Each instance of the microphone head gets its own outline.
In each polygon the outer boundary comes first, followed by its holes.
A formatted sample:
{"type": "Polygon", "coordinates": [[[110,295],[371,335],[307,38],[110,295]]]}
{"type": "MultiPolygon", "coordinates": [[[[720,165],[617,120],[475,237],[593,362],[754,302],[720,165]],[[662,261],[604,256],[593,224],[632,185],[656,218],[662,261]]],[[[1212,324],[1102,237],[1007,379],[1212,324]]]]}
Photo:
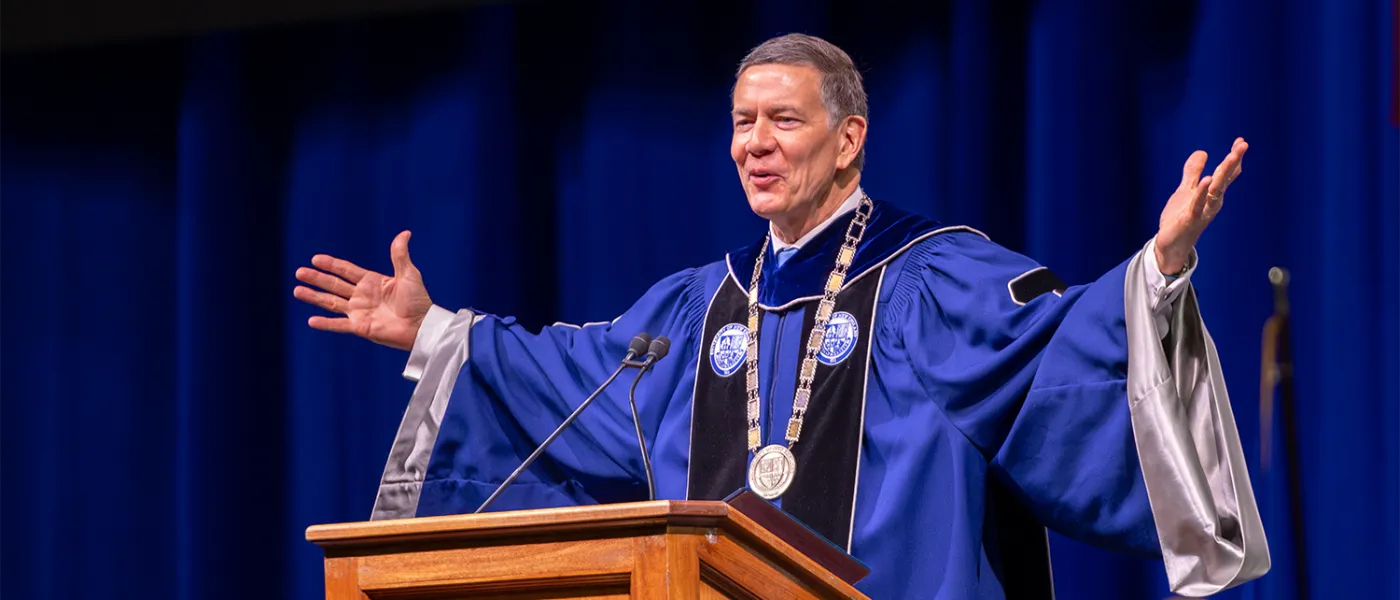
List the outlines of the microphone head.
{"type": "Polygon", "coordinates": [[[634,337],[629,344],[628,351],[629,357],[634,357],[641,356],[647,353],[653,341],[649,335],[643,332],[634,337]]]}
{"type": "Polygon", "coordinates": [[[647,353],[654,356],[654,361],[658,361],[666,356],[669,351],[670,345],[668,338],[661,336],[650,342],[647,353]]]}

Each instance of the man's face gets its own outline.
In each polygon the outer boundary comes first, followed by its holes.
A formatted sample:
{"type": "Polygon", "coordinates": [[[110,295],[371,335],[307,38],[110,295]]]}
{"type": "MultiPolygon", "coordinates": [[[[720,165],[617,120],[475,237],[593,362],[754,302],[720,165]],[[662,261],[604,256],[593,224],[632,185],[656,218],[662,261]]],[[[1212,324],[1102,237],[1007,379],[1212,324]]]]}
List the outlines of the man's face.
{"type": "Polygon", "coordinates": [[[841,156],[841,127],[831,127],[819,91],[820,73],[813,67],[770,64],[750,67],[738,77],[733,96],[731,152],[752,210],[764,219],[773,219],[811,209],[829,194],[837,169],[850,165],[851,158],[841,156]]]}

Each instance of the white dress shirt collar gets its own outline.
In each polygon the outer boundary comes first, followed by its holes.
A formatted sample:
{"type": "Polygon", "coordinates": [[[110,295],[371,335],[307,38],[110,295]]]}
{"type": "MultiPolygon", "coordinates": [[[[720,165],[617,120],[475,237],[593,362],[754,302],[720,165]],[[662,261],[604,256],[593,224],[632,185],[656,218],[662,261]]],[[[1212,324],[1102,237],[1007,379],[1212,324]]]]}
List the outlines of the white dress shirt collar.
{"type": "Polygon", "coordinates": [[[777,235],[770,221],[770,243],[775,253],[789,247],[799,249],[821,232],[841,216],[855,209],[864,195],[859,185],[834,213],[801,238],[790,244],[783,242],[777,235]]]}

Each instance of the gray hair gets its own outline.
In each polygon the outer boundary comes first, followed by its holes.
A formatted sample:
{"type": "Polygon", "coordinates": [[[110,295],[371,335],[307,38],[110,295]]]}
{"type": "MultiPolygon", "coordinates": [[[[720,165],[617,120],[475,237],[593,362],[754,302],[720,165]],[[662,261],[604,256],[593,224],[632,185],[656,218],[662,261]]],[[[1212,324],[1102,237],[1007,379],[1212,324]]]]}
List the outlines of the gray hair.
{"type": "MultiPolygon", "coordinates": [[[[867,96],[863,86],[861,74],[845,51],[818,37],[797,33],[793,33],[770,39],[751,50],[741,62],[736,73],[736,80],[748,68],[759,65],[772,64],[813,67],[819,72],[821,100],[829,116],[828,127],[834,127],[845,118],[853,115],[868,118],[867,96]]],[[[865,150],[863,146],[851,164],[856,170],[860,170],[864,164],[865,150]]]]}

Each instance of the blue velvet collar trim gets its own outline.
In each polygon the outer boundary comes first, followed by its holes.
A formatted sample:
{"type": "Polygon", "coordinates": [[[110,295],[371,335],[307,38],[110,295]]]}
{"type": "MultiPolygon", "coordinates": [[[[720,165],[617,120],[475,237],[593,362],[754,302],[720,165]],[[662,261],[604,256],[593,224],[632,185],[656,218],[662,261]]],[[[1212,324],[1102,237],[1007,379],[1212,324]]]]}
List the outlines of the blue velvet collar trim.
{"type": "MultiPolygon", "coordinates": [[[[778,267],[771,244],[766,251],[761,277],[759,303],[768,309],[783,308],[795,301],[813,297],[820,298],[855,211],[851,211],[837,219],[778,267]]],[[[867,271],[879,266],[909,247],[911,243],[939,229],[938,223],[922,216],[906,211],[886,202],[873,200],[871,217],[846,278],[846,286],[867,271]]],[[[748,289],[757,255],[764,242],[760,240],[749,246],[730,252],[726,257],[730,274],[743,290],[748,289]]]]}

